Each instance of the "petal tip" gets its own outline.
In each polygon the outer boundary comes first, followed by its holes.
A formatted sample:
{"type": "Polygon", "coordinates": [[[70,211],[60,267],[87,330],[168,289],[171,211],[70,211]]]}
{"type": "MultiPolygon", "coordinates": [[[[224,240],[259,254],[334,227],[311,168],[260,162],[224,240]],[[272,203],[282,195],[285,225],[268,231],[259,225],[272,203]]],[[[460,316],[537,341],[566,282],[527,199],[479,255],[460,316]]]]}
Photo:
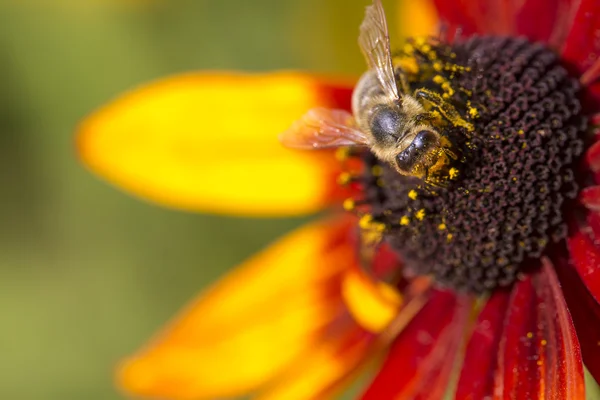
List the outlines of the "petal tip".
{"type": "Polygon", "coordinates": [[[152,370],[148,365],[148,363],[136,358],[124,359],[117,367],[116,374],[116,382],[118,387],[128,393],[137,394],[146,394],[151,390],[154,380],[152,370]]]}

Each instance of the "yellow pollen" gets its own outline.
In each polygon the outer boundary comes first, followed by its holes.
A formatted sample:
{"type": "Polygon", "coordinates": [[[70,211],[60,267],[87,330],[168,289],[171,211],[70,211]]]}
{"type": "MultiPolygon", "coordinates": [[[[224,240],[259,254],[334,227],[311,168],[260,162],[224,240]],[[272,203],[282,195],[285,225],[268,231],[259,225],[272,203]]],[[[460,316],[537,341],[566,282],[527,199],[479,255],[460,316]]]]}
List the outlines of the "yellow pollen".
{"type": "Polygon", "coordinates": [[[362,216],[359,221],[359,226],[363,229],[368,229],[373,221],[372,215],[368,214],[366,214],[362,216]]]}
{"type": "Polygon", "coordinates": [[[448,235],[447,233],[447,241],[449,242],[453,239],[453,235],[449,233],[448,235]]]}
{"type": "Polygon", "coordinates": [[[350,173],[346,172],[344,172],[339,175],[337,180],[338,184],[342,185],[346,185],[351,181],[351,177],[350,173]]]}
{"type": "Polygon", "coordinates": [[[468,109],[469,115],[473,118],[474,118],[478,116],[478,111],[477,109],[473,107],[469,107],[469,111],[468,109]]]}
{"type": "Polygon", "coordinates": [[[533,337],[533,333],[532,332],[528,332],[527,334],[527,338],[532,338],[533,337]]]}
{"type": "Polygon", "coordinates": [[[385,224],[377,221],[373,221],[373,218],[371,214],[366,214],[360,218],[359,222],[359,226],[363,229],[378,232],[383,232],[385,229],[385,224]]]}
{"type": "Polygon", "coordinates": [[[441,86],[443,90],[447,92],[449,95],[453,95],[455,92],[453,88],[452,88],[448,82],[444,82],[441,86]]]}
{"type": "Polygon", "coordinates": [[[444,230],[446,229],[446,225],[443,223],[442,223],[438,225],[438,229],[440,230],[444,230]]]}
{"type": "Polygon", "coordinates": [[[354,209],[355,207],[355,202],[353,199],[349,198],[347,199],[345,199],[343,203],[343,207],[346,211],[350,211],[354,209]]]}
{"type": "Polygon", "coordinates": [[[377,177],[382,175],[383,171],[383,169],[380,165],[376,165],[372,167],[371,170],[372,175],[377,177]]]}
{"type": "Polygon", "coordinates": [[[540,360],[538,360],[537,363],[538,366],[542,366],[543,364],[544,363],[540,360]]]}
{"type": "Polygon", "coordinates": [[[546,346],[547,345],[547,341],[544,339],[541,340],[541,345],[544,346],[546,346]]]}
{"type": "Polygon", "coordinates": [[[402,216],[400,220],[400,225],[405,226],[409,225],[410,221],[409,217],[407,216],[402,216]]]}
{"type": "Polygon", "coordinates": [[[441,84],[445,82],[445,80],[441,75],[437,75],[433,77],[433,82],[437,84],[441,84]]]}
{"type": "Polygon", "coordinates": [[[414,190],[410,190],[408,194],[408,197],[413,200],[416,200],[418,196],[418,193],[413,189],[414,190]]]}
{"type": "Polygon", "coordinates": [[[522,129],[521,128],[518,132],[519,135],[523,135],[524,134],[524,130],[522,129]]]}
{"type": "Polygon", "coordinates": [[[420,209],[415,215],[416,218],[421,221],[423,220],[426,214],[425,209],[420,209]]]}
{"type": "Polygon", "coordinates": [[[459,174],[459,170],[456,168],[452,167],[451,169],[450,167],[449,173],[450,179],[455,179],[457,178],[459,174]]]}
{"type": "Polygon", "coordinates": [[[335,152],[335,156],[338,161],[344,161],[348,159],[350,154],[350,148],[348,147],[339,147],[335,152]]]}

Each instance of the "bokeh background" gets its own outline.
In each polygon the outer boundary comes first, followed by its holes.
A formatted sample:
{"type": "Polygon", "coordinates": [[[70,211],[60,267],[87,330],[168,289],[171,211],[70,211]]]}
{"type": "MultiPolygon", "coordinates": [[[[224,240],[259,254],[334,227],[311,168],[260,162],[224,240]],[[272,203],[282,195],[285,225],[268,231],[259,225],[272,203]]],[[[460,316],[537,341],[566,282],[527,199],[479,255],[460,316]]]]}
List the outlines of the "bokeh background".
{"type": "MultiPolygon", "coordinates": [[[[129,88],[150,80],[176,73],[204,69],[235,69],[252,70],[291,69],[358,74],[365,67],[355,41],[366,1],[323,0],[13,0],[0,0],[0,233],[0,399],[121,399],[113,384],[113,369],[118,359],[140,346],[147,338],[207,284],[303,220],[259,220],[200,215],[164,209],[127,196],[89,173],[78,161],[74,146],[74,132],[80,118],[129,88]]],[[[392,13],[397,4],[387,0],[385,5],[392,13]]]]}
{"type": "MultiPolygon", "coordinates": [[[[113,385],[113,370],[117,361],[137,348],[202,288],[280,235],[301,224],[306,219],[262,220],[192,214],[158,207],[125,195],[89,173],[78,161],[73,136],[79,120],[99,106],[136,85],[167,75],[202,69],[238,69],[252,71],[291,69],[358,75],[365,67],[355,42],[366,0],[0,0],[0,297],[0,399],[122,399],[113,385]]],[[[399,1],[383,0],[389,15],[398,14],[399,1]]],[[[402,26],[391,19],[393,36],[399,36],[402,26]]]]}

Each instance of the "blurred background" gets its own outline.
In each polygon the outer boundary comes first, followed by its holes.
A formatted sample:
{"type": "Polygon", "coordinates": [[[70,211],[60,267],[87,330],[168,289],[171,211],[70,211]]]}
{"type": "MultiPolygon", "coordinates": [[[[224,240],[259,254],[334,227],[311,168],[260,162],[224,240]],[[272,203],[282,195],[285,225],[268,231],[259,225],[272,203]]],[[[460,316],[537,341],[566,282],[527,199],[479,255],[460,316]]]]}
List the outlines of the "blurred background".
{"type": "MultiPolygon", "coordinates": [[[[112,383],[113,368],[118,359],[138,348],[146,339],[207,284],[303,220],[254,220],[192,214],[165,209],[131,198],[94,177],[78,163],[72,136],[80,118],[129,88],[165,75],[201,69],[237,69],[248,70],[297,69],[358,75],[365,67],[355,41],[366,1],[322,0],[46,0],[1,0],[0,7],[0,183],[2,189],[0,219],[0,399],[121,399],[112,383]]],[[[395,1],[383,1],[390,15],[397,5],[395,1]]]]}
{"type": "MultiPolygon", "coordinates": [[[[303,223],[306,219],[268,220],[232,218],[187,213],[164,209],[130,197],[93,176],[78,161],[74,146],[74,132],[79,121],[94,109],[136,85],[169,75],[201,69],[233,69],[255,71],[294,69],[358,76],[365,66],[355,41],[367,0],[75,0],[0,0],[0,221],[0,398],[22,400],[87,399],[121,399],[113,383],[113,369],[118,360],[135,350],[205,286],[284,233],[303,223]]],[[[412,19],[412,13],[398,13],[400,1],[384,0],[394,36],[398,36],[395,14],[412,19]]]]}

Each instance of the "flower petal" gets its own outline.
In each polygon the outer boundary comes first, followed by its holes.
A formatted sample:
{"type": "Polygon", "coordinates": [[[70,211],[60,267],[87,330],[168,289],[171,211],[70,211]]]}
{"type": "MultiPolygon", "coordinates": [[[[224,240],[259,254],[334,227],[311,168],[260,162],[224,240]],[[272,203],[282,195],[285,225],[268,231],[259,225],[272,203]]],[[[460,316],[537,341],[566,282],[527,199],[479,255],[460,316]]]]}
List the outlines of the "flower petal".
{"type": "Polygon", "coordinates": [[[78,141],[81,157],[92,170],[133,194],[172,207],[194,210],[251,215],[269,215],[309,213],[322,208],[341,196],[335,183],[339,167],[331,152],[302,152],[284,149],[276,137],[308,109],[314,107],[350,108],[351,83],[317,78],[304,74],[288,72],[260,75],[249,75],[230,73],[202,73],[179,76],[149,84],[123,96],[84,120],[80,127],[78,141]]]}
{"type": "Polygon", "coordinates": [[[564,261],[560,261],[555,263],[557,267],[557,273],[561,282],[564,295],[569,308],[581,347],[581,352],[585,365],[596,381],[600,382],[600,305],[596,301],[589,293],[575,270],[564,261]]]}
{"type": "Polygon", "coordinates": [[[399,29],[399,37],[405,37],[407,33],[411,36],[436,36],[438,29],[438,17],[434,5],[429,1],[404,1],[400,7],[397,7],[397,25],[399,29]]]}
{"type": "Polygon", "coordinates": [[[479,314],[472,333],[468,343],[459,380],[456,391],[455,400],[473,400],[491,398],[494,393],[494,377],[496,372],[498,360],[498,347],[503,334],[504,322],[511,292],[505,291],[496,291],[487,301],[483,309],[479,314]]]}
{"type": "Polygon", "coordinates": [[[582,75],[588,69],[593,66],[598,59],[598,53],[600,50],[600,41],[598,37],[600,34],[600,11],[597,0],[579,0],[578,7],[574,10],[573,20],[571,24],[571,28],[565,42],[562,54],[562,58],[576,67],[577,71],[582,75]]]}
{"type": "Polygon", "coordinates": [[[460,35],[469,36],[478,32],[478,28],[475,20],[474,19],[474,9],[472,6],[475,1],[469,0],[461,0],[450,2],[446,0],[433,0],[439,16],[440,21],[451,34],[449,39],[453,39],[455,31],[460,31],[460,35]]]}
{"type": "Polygon", "coordinates": [[[330,398],[367,359],[373,348],[373,336],[355,327],[336,340],[321,344],[296,363],[292,367],[285,375],[279,378],[262,393],[258,396],[256,400],[291,400],[296,399],[300,400],[318,398],[330,398]]]}
{"type": "Polygon", "coordinates": [[[590,170],[596,174],[596,180],[598,183],[598,174],[600,171],[600,140],[596,140],[588,149],[585,155],[585,159],[586,163],[590,170]]]}
{"type": "Polygon", "coordinates": [[[586,187],[581,190],[579,194],[579,199],[583,205],[584,205],[589,209],[596,212],[600,211],[600,186],[589,186],[591,187],[586,187]]]}
{"type": "Polygon", "coordinates": [[[521,399],[525,400],[539,398],[558,400],[565,399],[585,399],[583,367],[579,345],[574,327],[553,268],[548,260],[544,260],[541,270],[531,274],[516,284],[511,297],[502,340],[500,344],[499,362],[500,370],[495,383],[497,398],[521,399]]]}
{"type": "Polygon", "coordinates": [[[471,311],[471,300],[464,297],[458,297],[451,292],[434,291],[430,300],[400,334],[390,349],[386,361],[362,397],[367,400],[386,399],[439,399],[443,398],[454,365],[453,361],[461,344],[468,317],[471,311]]]}
{"type": "Polygon", "coordinates": [[[571,261],[585,285],[597,302],[600,302],[600,250],[582,229],[576,228],[574,233],[567,239],[567,243],[571,259],[571,261]]]}
{"type": "Polygon", "coordinates": [[[487,34],[521,36],[525,36],[534,41],[541,41],[549,43],[554,46],[563,40],[567,32],[563,32],[570,21],[568,17],[571,6],[572,0],[529,0],[520,2],[500,0],[460,0],[454,1],[434,0],[441,20],[452,32],[457,32],[462,38],[476,34],[487,34]]]}
{"type": "Polygon", "coordinates": [[[349,225],[347,220],[320,222],[304,228],[281,240],[230,274],[199,298],[155,340],[148,347],[124,363],[120,371],[120,382],[127,391],[140,395],[178,399],[192,399],[236,396],[255,390],[280,373],[297,359],[322,341],[328,327],[344,313],[340,290],[342,275],[354,260],[353,248],[346,239],[349,225]]]}
{"type": "Polygon", "coordinates": [[[595,212],[589,212],[586,218],[587,225],[590,229],[589,228],[589,232],[591,235],[591,239],[594,241],[600,241],[600,214],[599,214],[595,212]]]}
{"type": "Polygon", "coordinates": [[[342,296],[344,301],[353,317],[360,325],[370,332],[379,333],[389,326],[397,315],[403,303],[402,298],[395,288],[381,281],[375,281],[359,268],[354,268],[345,274],[342,284],[342,296]]]}
{"type": "MultiPolygon", "coordinates": [[[[574,70],[581,78],[581,82],[588,87],[585,94],[588,98],[584,105],[589,104],[599,105],[600,99],[600,82],[597,81],[600,74],[600,10],[597,0],[581,0],[574,3],[579,5],[574,11],[570,32],[566,38],[561,56],[574,70]]],[[[583,107],[589,110],[590,107],[583,107]]]]}

